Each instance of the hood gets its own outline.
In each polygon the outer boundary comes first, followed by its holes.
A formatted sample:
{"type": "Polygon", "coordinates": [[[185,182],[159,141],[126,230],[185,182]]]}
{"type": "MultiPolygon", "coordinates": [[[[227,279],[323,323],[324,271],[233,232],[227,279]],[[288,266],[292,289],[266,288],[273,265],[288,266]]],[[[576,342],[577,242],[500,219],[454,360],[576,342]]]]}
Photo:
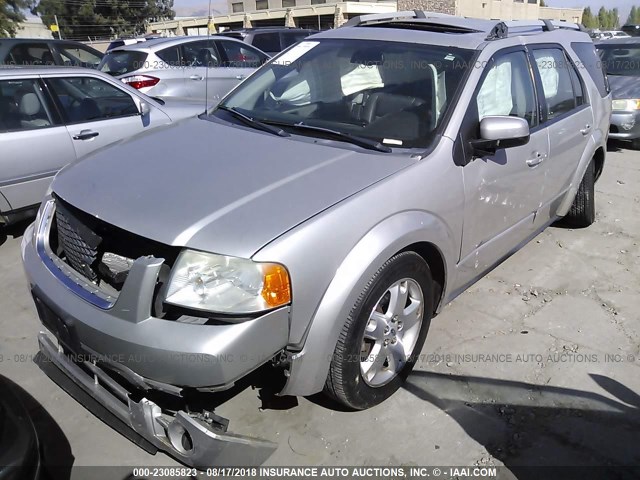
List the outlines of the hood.
{"type": "Polygon", "coordinates": [[[249,257],[270,241],[327,208],[416,161],[405,155],[360,151],[328,145],[322,139],[316,142],[285,138],[240,127],[194,118],[171,126],[158,128],[90,156],[60,172],[53,182],[53,191],[70,204],[109,223],[142,236],[170,245],[181,246],[240,257],[249,257]]]}
{"type": "Polygon", "coordinates": [[[612,93],[613,99],[636,99],[640,98],[640,77],[636,76],[627,76],[609,75],[608,77],[612,93]]]}

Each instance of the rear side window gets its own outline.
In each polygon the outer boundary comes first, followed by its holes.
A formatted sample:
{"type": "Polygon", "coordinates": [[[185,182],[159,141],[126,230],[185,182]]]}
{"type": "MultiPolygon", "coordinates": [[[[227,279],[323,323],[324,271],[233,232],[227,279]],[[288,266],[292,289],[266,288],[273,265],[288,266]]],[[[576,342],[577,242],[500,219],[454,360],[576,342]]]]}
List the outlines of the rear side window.
{"type": "Polygon", "coordinates": [[[292,32],[289,33],[285,32],[282,39],[283,45],[283,49],[301,41],[308,36],[306,33],[302,33],[292,32]]]}
{"type": "Polygon", "coordinates": [[[219,53],[216,48],[214,40],[201,40],[182,44],[182,56],[184,65],[194,67],[207,67],[211,68],[219,66],[220,62],[219,53]]]}
{"type": "Polygon", "coordinates": [[[547,119],[552,120],[572,110],[576,107],[576,100],[570,70],[573,68],[568,61],[564,53],[561,49],[537,49],[533,51],[533,54],[542,83],[543,91],[546,100],[547,108],[547,119]]]}
{"type": "Polygon", "coordinates": [[[81,45],[56,45],[56,48],[66,66],[79,66],[92,68],[96,68],[100,63],[102,56],[91,50],[81,45]]]}
{"type": "Polygon", "coordinates": [[[53,124],[40,88],[35,80],[6,80],[0,82],[0,133],[11,131],[30,130],[48,127],[53,124]]]}
{"type": "Polygon", "coordinates": [[[267,57],[263,54],[241,43],[232,41],[219,41],[218,44],[220,48],[226,57],[226,61],[222,65],[226,67],[245,68],[256,68],[263,64],[267,57]]]}
{"type": "Polygon", "coordinates": [[[147,58],[147,53],[138,51],[115,51],[107,53],[103,59],[98,69],[109,74],[116,76],[129,73],[145,67],[145,63],[147,58]]]}
{"type": "Polygon", "coordinates": [[[63,110],[67,122],[74,123],[103,120],[120,117],[135,115],[139,113],[137,107],[129,94],[102,80],[88,77],[69,77],[67,78],[52,78],[46,80],[55,94],[63,110]]]}
{"type": "Polygon", "coordinates": [[[170,66],[180,66],[180,61],[179,46],[172,46],[174,47],[169,47],[159,51],[155,53],[161,60],[170,66]]]}
{"type": "Polygon", "coordinates": [[[10,51],[4,63],[14,65],[54,65],[54,57],[47,44],[38,42],[34,42],[32,43],[21,43],[13,47],[10,51]]]}
{"type": "Polygon", "coordinates": [[[579,68],[586,70],[596,85],[601,96],[605,97],[609,94],[610,90],[606,76],[602,67],[602,63],[597,53],[594,45],[590,43],[571,43],[572,48],[577,55],[580,61],[579,68]]]}
{"type": "Polygon", "coordinates": [[[274,32],[272,33],[263,33],[255,34],[252,45],[261,50],[265,52],[278,52],[281,50],[280,43],[280,37],[278,32],[274,32]]]}

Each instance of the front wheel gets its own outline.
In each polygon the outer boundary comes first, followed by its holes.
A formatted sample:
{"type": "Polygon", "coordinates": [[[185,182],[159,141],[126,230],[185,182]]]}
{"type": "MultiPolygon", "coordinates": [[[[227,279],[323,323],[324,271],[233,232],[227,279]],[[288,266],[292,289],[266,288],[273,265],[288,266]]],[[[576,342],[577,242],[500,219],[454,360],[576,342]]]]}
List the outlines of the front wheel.
{"type": "Polygon", "coordinates": [[[331,364],[324,391],[338,401],[353,409],[364,409],[379,404],[398,390],[412,369],[425,341],[433,310],[433,293],[431,272],[425,260],[414,252],[402,252],[389,259],[375,274],[354,305],[341,331],[331,364]]]}

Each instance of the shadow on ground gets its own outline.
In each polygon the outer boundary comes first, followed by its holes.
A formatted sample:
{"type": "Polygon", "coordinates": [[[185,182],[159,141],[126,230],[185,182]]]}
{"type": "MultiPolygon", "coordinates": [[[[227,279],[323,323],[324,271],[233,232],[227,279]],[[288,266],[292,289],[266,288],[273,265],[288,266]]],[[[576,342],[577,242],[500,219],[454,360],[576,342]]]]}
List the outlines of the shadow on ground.
{"type": "Polygon", "coordinates": [[[469,436],[484,446],[491,455],[501,461],[520,480],[563,478],[599,478],[640,478],[640,396],[615,380],[601,375],[591,374],[591,379],[611,396],[606,396],[595,393],[572,389],[476,377],[452,375],[415,371],[404,386],[409,392],[443,410],[461,426],[469,436]]]}

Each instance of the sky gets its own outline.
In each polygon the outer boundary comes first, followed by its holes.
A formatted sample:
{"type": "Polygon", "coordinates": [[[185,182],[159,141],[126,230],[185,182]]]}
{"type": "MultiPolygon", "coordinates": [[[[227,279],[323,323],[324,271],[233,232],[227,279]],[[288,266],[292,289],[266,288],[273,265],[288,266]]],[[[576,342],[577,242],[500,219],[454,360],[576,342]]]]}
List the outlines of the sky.
{"type": "MultiPolygon", "coordinates": [[[[621,13],[621,22],[625,23],[629,11],[632,5],[640,5],[640,0],[546,0],[547,5],[553,7],[591,7],[592,11],[597,11],[603,4],[608,8],[617,7],[621,13]]],[[[207,15],[209,4],[207,0],[174,0],[174,8],[179,16],[200,15],[207,15]]],[[[213,15],[227,12],[227,4],[225,0],[212,0],[213,15]]]]}

